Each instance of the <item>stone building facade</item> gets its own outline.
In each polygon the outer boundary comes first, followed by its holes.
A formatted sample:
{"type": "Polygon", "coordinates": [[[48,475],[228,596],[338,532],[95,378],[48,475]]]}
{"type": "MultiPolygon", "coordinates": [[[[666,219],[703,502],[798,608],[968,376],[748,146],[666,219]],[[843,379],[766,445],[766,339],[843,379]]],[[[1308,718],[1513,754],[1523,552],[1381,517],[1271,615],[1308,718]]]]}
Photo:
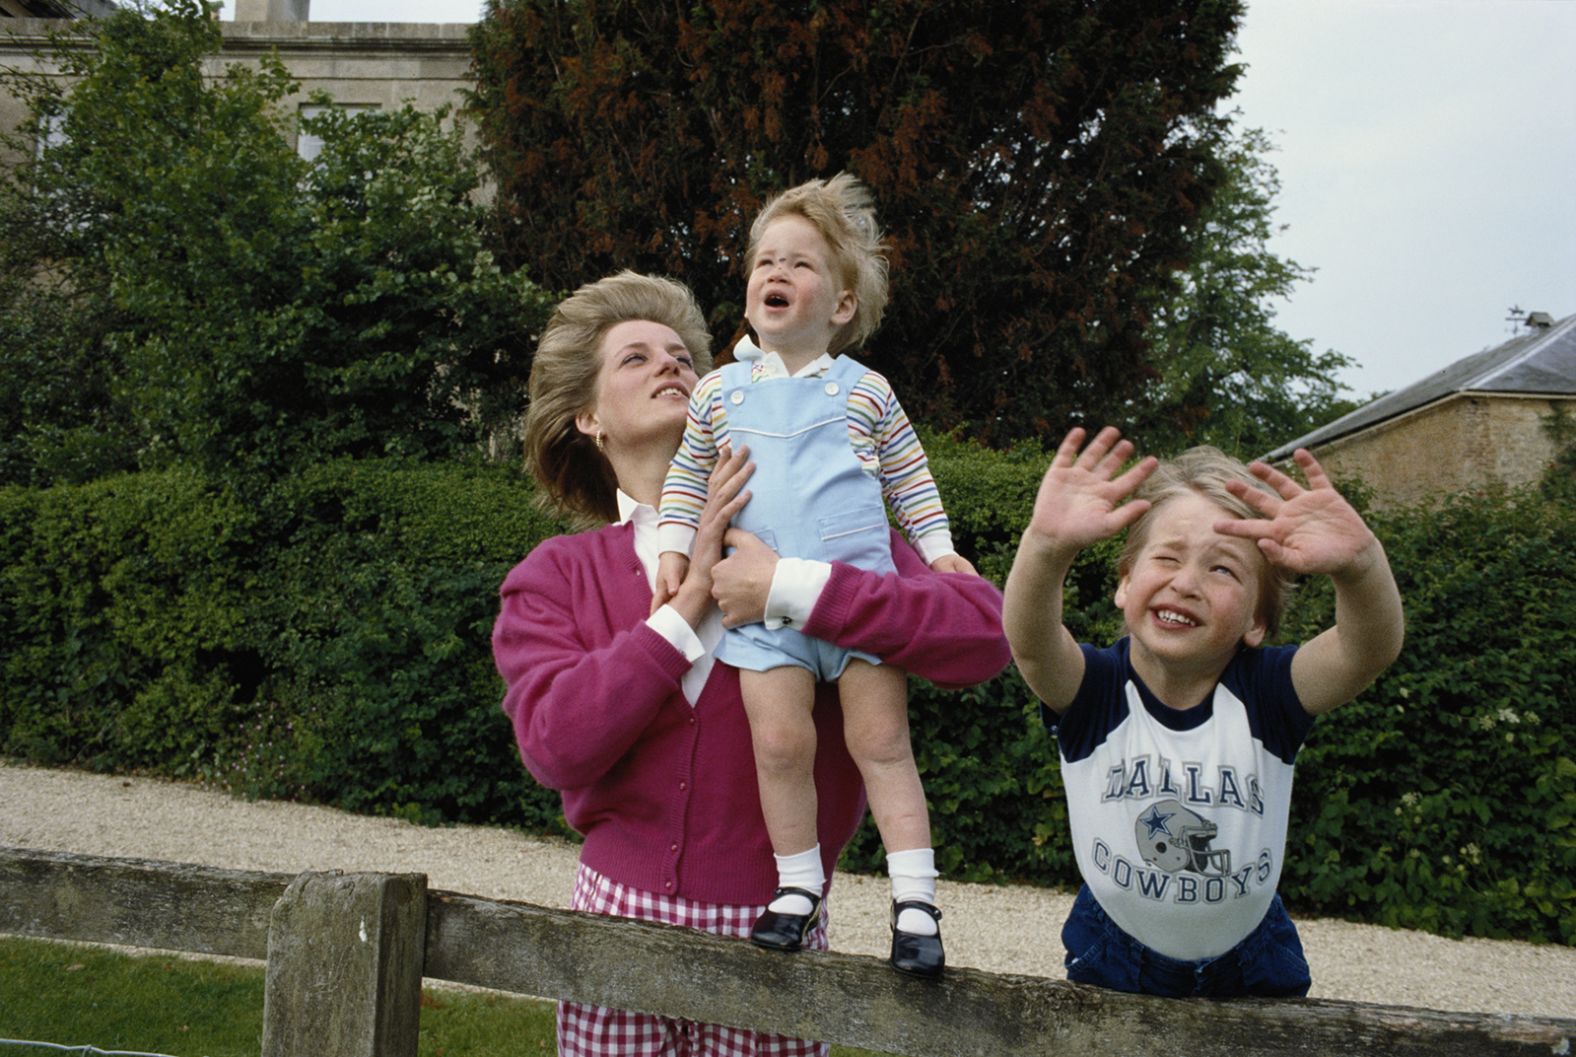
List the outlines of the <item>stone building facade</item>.
{"type": "Polygon", "coordinates": [[[470,70],[469,24],[377,23],[329,23],[309,21],[307,0],[237,0],[235,21],[221,24],[225,43],[214,64],[256,63],[265,55],[275,51],[300,86],[283,104],[299,111],[314,93],[325,93],[339,106],[391,110],[408,103],[424,111],[446,106],[457,112],[463,105],[465,91],[473,87],[470,70]]]}
{"type": "Polygon", "coordinates": [[[1520,486],[1537,482],[1555,457],[1555,445],[1545,423],[1557,405],[1576,418],[1576,396],[1563,399],[1482,394],[1460,394],[1368,429],[1311,449],[1336,481],[1360,479],[1374,490],[1376,506],[1422,505],[1447,495],[1474,492],[1490,485],[1520,486]]]}
{"type": "MultiPolygon", "coordinates": [[[[457,112],[464,102],[464,92],[473,86],[470,71],[469,23],[342,23],[310,21],[308,0],[236,0],[235,21],[222,22],[223,50],[209,62],[214,77],[231,63],[255,65],[267,54],[276,53],[299,85],[297,92],[282,102],[289,111],[299,113],[315,92],[326,93],[336,105],[392,110],[408,102],[425,111],[447,105],[457,112]]],[[[52,33],[65,25],[61,18],[21,17],[0,20],[0,65],[26,72],[54,72],[44,53],[52,33]]],[[[27,116],[21,102],[0,91],[0,128],[15,130],[27,116]]]]}
{"type": "Polygon", "coordinates": [[[1537,482],[1556,458],[1556,441],[1547,425],[1557,410],[1576,420],[1576,314],[1558,322],[1542,313],[1531,314],[1528,332],[1502,345],[1470,356],[1419,382],[1380,399],[1267,455],[1270,461],[1288,460],[1297,447],[1309,448],[1337,481],[1360,479],[1374,491],[1373,503],[1379,507],[1424,504],[1447,496],[1501,486],[1514,487],[1537,482]]]}

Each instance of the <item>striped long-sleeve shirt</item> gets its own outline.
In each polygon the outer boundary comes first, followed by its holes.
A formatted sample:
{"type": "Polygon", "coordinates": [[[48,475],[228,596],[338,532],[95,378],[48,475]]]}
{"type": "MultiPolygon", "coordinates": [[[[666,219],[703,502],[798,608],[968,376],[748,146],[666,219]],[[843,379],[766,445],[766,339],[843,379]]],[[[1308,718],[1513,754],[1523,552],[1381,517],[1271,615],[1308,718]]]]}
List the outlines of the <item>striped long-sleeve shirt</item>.
{"type": "MultiPolygon", "coordinates": [[[[849,442],[864,471],[880,481],[882,493],[901,529],[928,564],[954,551],[949,523],[922,446],[890,383],[880,373],[867,369],[850,391],[846,407],[849,442]]],[[[722,398],[721,370],[705,375],[692,393],[684,435],[667,476],[660,505],[659,546],[662,551],[689,552],[708,493],[708,481],[720,448],[731,443],[726,406],[722,398]]],[[[803,370],[800,376],[820,376],[829,369],[832,359],[826,355],[803,370]]],[[[774,375],[764,360],[752,362],[752,382],[774,375]]]]}

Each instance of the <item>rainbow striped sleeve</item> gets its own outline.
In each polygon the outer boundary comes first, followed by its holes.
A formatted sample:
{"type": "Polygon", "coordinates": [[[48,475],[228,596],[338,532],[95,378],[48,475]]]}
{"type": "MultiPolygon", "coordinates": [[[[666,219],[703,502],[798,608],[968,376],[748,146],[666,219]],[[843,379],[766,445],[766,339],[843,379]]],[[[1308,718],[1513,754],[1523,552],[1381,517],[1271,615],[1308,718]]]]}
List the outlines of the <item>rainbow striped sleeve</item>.
{"type": "Polygon", "coordinates": [[[906,536],[920,552],[927,564],[946,554],[954,553],[949,522],[922,446],[889,382],[876,371],[867,371],[849,394],[850,429],[860,431],[871,437],[878,455],[883,495],[906,536]]]}
{"type": "Polygon", "coordinates": [[[709,475],[717,460],[718,448],[727,438],[726,414],[723,407],[720,371],[713,371],[700,380],[691,396],[684,433],[665,480],[659,509],[658,536],[659,552],[678,551],[688,556],[708,494],[709,475]]]}

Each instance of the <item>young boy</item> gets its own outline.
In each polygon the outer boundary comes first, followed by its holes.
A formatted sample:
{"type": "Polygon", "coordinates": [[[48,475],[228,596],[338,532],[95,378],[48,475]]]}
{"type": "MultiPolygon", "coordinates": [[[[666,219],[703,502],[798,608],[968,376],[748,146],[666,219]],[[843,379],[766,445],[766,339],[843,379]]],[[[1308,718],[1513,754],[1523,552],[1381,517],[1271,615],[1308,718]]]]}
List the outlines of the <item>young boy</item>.
{"type": "Polygon", "coordinates": [[[1006,586],[1004,622],[1016,661],[1057,733],[1074,850],[1084,882],[1062,932],[1069,979],[1125,991],[1173,996],[1303,996],[1311,983],[1297,934],[1276,893],[1283,859],[1295,755],[1315,717],[1354,697],[1397,657],[1404,635],[1401,602],[1381,544],[1307,451],[1294,453],[1309,488],[1261,462],[1246,467],[1213,449],[1197,448],[1163,464],[1149,457],[1117,475],[1134,446],[1107,427],[1082,451],[1083,430],[1068,433],[1044,478],[1006,586]],[[1129,634],[1107,650],[1076,643],[1062,623],[1064,579],[1079,549],[1129,527],[1115,597],[1129,634]],[[1291,575],[1328,574],[1336,593],[1336,624],[1301,646],[1262,647],[1276,628],[1291,575]]]}
{"type": "MultiPolygon", "coordinates": [[[[773,587],[787,574],[826,580],[832,559],[881,572],[893,569],[883,497],[926,562],[936,571],[974,571],[954,553],[948,523],[920,444],[887,380],[839,352],[860,345],[878,326],[887,298],[887,264],[869,193],[854,176],[843,174],[797,186],[768,203],[751,228],[745,313],[757,340],[735,348],[738,361],[702,378],[692,395],[684,438],[666,480],[660,514],[656,607],[682,582],[695,522],[706,499],[708,475],[721,449],[747,446],[755,467],[748,504],[734,521],[783,556],[773,587]]],[[[927,806],[909,741],[905,672],[799,634],[776,609],[773,593],[765,622],[728,629],[715,656],[740,670],[740,688],[752,732],[763,815],[779,866],[779,887],[750,935],[758,946],[796,950],[819,917],[827,870],[818,841],[813,704],[816,680],[837,680],[847,746],[860,771],[887,854],[893,894],[891,963],[900,971],[933,978],[944,968],[927,806]]]]}

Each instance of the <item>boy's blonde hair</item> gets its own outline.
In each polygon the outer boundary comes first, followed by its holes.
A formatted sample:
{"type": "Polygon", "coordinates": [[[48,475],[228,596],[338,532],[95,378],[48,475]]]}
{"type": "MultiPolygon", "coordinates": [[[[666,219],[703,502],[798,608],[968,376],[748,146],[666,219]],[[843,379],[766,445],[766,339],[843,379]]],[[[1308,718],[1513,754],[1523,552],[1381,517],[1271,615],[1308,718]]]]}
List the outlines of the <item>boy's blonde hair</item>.
{"type": "Polygon", "coordinates": [[[529,400],[524,429],[525,466],[540,485],[548,505],[584,524],[605,523],[618,518],[616,491],[618,484],[611,465],[592,439],[577,428],[576,417],[594,406],[602,362],[601,343],[608,330],[622,321],[651,321],[673,329],[694,359],[696,373],[705,374],[711,367],[711,338],[700,309],[691,291],[679,281],[625,271],[583,286],[557,306],[539,341],[528,384],[529,400]]]}
{"type": "MultiPolygon", "coordinates": [[[[1130,529],[1117,561],[1118,575],[1125,577],[1130,573],[1146,540],[1152,514],[1167,500],[1190,491],[1210,500],[1237,518],[1259,518],[1263,517],[1244,501],[1232,495],[1225,487],[1227,480],[1237,480],[1273,496],[1274,490],[1250,473],[1242,462],[1211,446],[1205,445],[1192,448],[1173,458],[1161,461],[1156,469],[1134,494],[1134,498],[1150,500],[1152,506],[1130,529]]],[[[1294,575],[1273,565],[1254,547],[1259,563],[1259,596],[1257,617],[1265,623],[1267,638],[1277,633],[1294,581],[1294,575]]]]}
{"type": "Polygon", "coordinates": [[[861,345],[879,327],[889,297],[887,250],[876,220],[873,198],[868,188],[852,174],[843,172],[828,180],[814,179],[792,188],[769,201],[752,224],[746,255],[746,269],[752,269],[766,227],[785,216],[801,216],[814,225],[829,245],[835,277],[855,297],[857,305],[854,317],[836,332],[827,350],[832,354],[861,345]]]}

